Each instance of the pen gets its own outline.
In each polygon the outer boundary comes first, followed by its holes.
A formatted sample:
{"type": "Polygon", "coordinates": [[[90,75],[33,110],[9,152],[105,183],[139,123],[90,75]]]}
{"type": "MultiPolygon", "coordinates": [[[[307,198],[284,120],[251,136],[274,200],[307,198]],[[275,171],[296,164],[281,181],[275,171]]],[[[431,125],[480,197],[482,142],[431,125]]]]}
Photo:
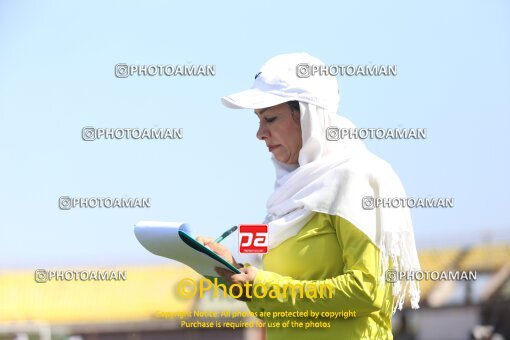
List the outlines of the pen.
{"type": "Polygon", "coordinates": [[[218,243],[220,242],[235,231],[236,231],[238,227],[237,226],[233,226],[233,227],[229,229],[226,231],[213,242],[218,243]]]}

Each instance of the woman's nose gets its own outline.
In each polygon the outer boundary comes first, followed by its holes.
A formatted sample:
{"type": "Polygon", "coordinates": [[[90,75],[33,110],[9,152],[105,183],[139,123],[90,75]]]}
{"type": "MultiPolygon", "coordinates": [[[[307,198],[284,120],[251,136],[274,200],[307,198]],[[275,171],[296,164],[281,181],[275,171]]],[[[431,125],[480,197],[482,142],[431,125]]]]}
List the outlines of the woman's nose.
{"type": "Polygon", "coordinates": [[[259,128],[257,131],[256,136],[259,140],[263,140],[268,137],[269,137],[269,132],[265,125],[261,124],[259,127],[259,128]]]}

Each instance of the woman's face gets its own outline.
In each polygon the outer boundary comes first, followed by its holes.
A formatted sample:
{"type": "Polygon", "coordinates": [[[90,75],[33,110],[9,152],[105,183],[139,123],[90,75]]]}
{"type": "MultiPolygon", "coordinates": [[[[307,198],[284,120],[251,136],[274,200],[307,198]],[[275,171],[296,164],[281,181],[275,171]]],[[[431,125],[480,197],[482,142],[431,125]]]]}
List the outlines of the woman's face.
{"type": "Polygon", "coordinates": [[[259,128],[256,135],[258,139],[263,140],[268,148],[269,152],[272,152],[275,158],[282,163],[291,164],[298,164],[299,152],[302,146],[302,141],[300,121],[300,116],[298,111],[293,112],[287,103],[283,103],[278,105],[267,108],[254,110],[256,114],[259,118],[260,122],[259,128]]]}

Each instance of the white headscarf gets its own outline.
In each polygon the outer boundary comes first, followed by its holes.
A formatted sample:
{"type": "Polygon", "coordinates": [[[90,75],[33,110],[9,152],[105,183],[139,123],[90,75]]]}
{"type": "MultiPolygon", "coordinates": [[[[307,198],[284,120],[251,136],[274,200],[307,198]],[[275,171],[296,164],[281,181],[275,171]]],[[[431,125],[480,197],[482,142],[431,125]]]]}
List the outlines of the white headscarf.
{"type": "MultiPolygon", "coordinates": [[[[339,216],[347,220],[367,235],[370,239],[381,251],[382,285],[386,269],[395,270],[399,272],[420,270],[409,208],[377,208],[369,210],[362,209],[362,198],[366,196],[379,197],[406,197],[402,184],[390,165],[367,150],[364,144],[358,139],[341,139],[337,141],[329,141],[326,137],[327,127],[348,128],[355,128],[348,119],[309,103],[299,102],[302,136],[302,148],[299,154],[299,165],[290,165],[282,163],[271,156],[276,169],[275,189],[267,201],[268,214],[264,222],[269,225],[269,249],[275,248],[284,241],[293,236],[318,212],[339,216]],[[389,258],[393,260],[389,269],[389,258]]],[[[406,292],[409,294],[412,308],[417,308],[420,297],[418,281],[404,279],[394,283],[393,294],[396,298],[395,308],[402,309],[406,292]]]]}

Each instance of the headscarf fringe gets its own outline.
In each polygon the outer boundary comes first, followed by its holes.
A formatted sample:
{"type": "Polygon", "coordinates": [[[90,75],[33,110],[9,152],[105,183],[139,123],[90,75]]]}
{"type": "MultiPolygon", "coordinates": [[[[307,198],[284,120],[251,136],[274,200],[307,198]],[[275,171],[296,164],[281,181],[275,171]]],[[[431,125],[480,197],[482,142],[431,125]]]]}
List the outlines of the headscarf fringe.
{"type": "Polygon", "coordinates": [[[419,271],[420,267],[417,261],[412,261],[413,257],[413,253],[414,241],[410,235],[399,232],[386,232],[382,238],[382,242],[379,246],[381,251],[381,255],[382,273],[380,283],[389,282],[393,284],[392,293],[395,299],[393,313],[403,309],[406,293],[409,297],[412,309],[419,309],[420,293],[419,282],[414,280],[414,276],[407,273],[419,271]]]}

